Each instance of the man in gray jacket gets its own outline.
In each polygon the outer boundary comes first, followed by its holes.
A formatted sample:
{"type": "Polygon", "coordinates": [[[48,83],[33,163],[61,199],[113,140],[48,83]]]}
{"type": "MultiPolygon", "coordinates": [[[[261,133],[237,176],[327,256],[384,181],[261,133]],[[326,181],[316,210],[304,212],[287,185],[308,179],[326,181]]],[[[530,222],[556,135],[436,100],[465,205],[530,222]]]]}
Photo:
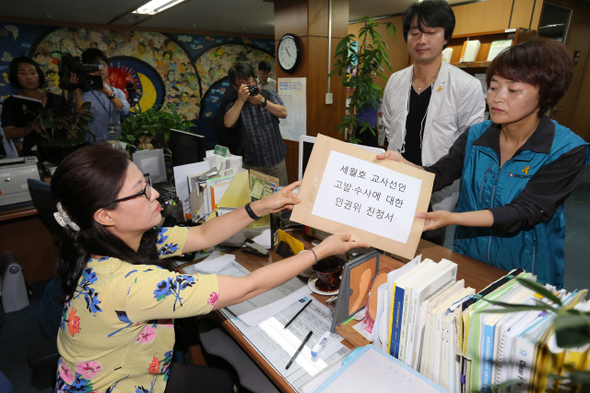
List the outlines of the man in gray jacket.
{"type": "MultiPolygon", "coordinates": [[[[385,130],[389,143],[388,150],[398,151],[409,161],[418,165],[431,165],[447,153],[455,140],[471,126],[484,120],[485,100],[482,87],[479,81],[465,72],[443,61],[441,53],[451,38],[455,24],[455,18],[452,9],[445,1],[435,0],[426,0],[407,8],[403,21],[403,32],[409,52],[414,64],[392,75],[385,88],[382,107],[385,130]]],[[[435,210],[442,209],[452,211],[457,203],[459,192],[459,181],[433,194],[431,200],[431,208],[435,210]]],[[[441,245],[444,243],[445,230],[424,232],[423,238],[441,245]]]]}

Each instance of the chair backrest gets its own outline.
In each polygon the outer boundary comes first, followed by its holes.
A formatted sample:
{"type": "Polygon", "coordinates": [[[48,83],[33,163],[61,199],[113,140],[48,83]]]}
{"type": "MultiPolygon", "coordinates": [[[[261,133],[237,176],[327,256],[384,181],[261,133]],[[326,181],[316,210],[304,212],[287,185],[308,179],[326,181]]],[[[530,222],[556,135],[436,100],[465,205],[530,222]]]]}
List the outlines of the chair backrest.
{"type": "Polygon", "coordinates": [[[54,203],[54,199],[51,191],[50,184],[36,179],[29,178],[27,179],[29,191],[30,194],[35,207],[39,214],[41,221],[54,236],[54,237],[58,237],[63,228],[55,221],[53,213],[57,211],[54,203]]]}

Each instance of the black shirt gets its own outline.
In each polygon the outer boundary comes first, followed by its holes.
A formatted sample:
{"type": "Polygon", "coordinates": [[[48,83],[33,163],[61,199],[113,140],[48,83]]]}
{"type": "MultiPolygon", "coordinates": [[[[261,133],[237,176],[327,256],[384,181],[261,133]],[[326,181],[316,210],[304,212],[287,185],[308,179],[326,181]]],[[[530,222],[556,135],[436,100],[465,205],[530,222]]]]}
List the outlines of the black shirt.
{"type": "Polygon", "coordinates": [[[431,85],[420,94],[417,94],[411,85],[410,90],[410,103],[406,123],[406,133],[402,155],[405,159],[417,165],[422,165],[421,157],[422,147],[422,140],[426,118],[428,108],[432,90],[431,85]]]}

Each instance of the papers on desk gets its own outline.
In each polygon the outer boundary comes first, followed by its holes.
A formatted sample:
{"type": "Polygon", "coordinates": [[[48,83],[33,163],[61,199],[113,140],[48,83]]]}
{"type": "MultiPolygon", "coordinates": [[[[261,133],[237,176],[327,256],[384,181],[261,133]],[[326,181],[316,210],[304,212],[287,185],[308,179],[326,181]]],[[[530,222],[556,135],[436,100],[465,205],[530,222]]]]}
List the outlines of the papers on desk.
{"type": "Polygon", "coordinates": [[[195,264],[183,267],[183,271],[187,274],[203,273],[206,274],[218,274],[226,268],[231,262],[235,261],[235,256],[231,254],[225,254],[215,251],[202,261],[195,264]]]}
{"type": "MultiPolygon", "coordinates": [[[[228,310],[236,317],[249,326],[255,326],[275,315],[304,297],[310,295],[311,291],[307,284],[296,278],[295,278],[280,286],[241,303],[227,307],[228,310]]],[[[248,275],[249,271],[234,261],[225,269],[219,274],[239,277],[248,275]]]]}
{"type": "Polygon", "coordinates": [[[287,329],[283,329],[284,325],[299,311],[308,298],[304,298],[264,321],[257,326],[251,327],[242,322],[240,318],[236,318],[226,309],[220,309],[221,313],[240,331],[255,350],[259,352],[276,371],[295,391],[302,392],[302,386],[333,364],[342,361],[342,357],[346,355],[351,351],[340,342],[344,339],[336,333],[330,335],[326,346],[314,360],[311,355],[311,350],[323,334],[330,329],[331,321],[331,315],[329,309],[313,297],[312,303],[291,323],[287,329]],[[288,370],[285,367],[309,331],[313,332],[312,336],[288,370]]]}
{"type": "Polygon", "coordinates": [[[391,391],[394,386],[396,391],[425,393],[432,392],[445,392],[445,390],[417,372],[373,345],[368,345],[354,352],[343,362],[343,366],[318,388],[315,393],[375,392],[384,392],[391,391]]]}

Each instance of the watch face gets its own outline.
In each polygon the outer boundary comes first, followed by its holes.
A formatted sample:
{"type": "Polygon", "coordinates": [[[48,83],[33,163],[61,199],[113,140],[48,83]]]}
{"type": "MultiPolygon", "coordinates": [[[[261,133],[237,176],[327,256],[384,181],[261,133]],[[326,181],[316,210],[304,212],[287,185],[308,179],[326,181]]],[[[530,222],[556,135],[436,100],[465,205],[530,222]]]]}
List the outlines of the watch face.
{"type": "Polygon", "coordinates": [[[289,36],[285,36],[280,42],[278,48],[277,55],[279,64],[283,70],[287,72],[292,71],[297,67],[299,60],[300,55],[300,51],[296,41],[295,42],[295,37],[289,36]]]}

